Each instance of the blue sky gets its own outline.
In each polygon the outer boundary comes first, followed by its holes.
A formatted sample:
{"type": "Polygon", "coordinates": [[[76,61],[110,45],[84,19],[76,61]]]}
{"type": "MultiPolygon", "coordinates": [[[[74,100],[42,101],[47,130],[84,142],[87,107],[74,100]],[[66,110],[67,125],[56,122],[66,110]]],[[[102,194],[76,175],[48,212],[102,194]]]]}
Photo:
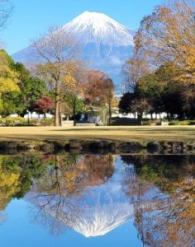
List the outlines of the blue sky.
{"type": "Polygon", "coordinates": [[[94,11],[103,12],[133,30],[137,30],[139,23],[143,16],[150,14],[155,6],[162,2],[162,0],[11,0],[14,8],[11,18],[5,30],[0,34],[0,38],[4,43],[6,48],[10,54],[12,54],[28,46],[32,40],[39,36],[47,31],[49,27],[54,26],[63,25],[78,15],[85,11],[94,11]]]}

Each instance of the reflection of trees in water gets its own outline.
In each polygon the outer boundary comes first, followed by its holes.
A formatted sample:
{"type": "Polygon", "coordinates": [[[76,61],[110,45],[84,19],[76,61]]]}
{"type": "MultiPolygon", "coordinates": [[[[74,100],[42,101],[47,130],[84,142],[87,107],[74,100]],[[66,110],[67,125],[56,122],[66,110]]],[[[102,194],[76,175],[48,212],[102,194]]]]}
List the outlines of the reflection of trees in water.
{"type": "Polygon", "coordinates": [[[52,232],[59,232],[63,228],[59,227],[67,224],[70,228],[82,213],[81,211],[86,210],[86,208],[90,202],[86,202],[82,197],[82,192],[86,190],[89,187],[97,186],[103,184],[113,175],[114,169],[112,155],[86,155],[75,157],[70,154],[65,155],[55,155],[50,157],[50,165],[44,175],[35,181],[32,189],[27,198],[38,207],[38,212],[36,212],[35,220],[49,227],[52,232]],[[73,197],[77,197],[78,201],[74,199],[72,200],[73,197]]]}
{"type": "Polygon", "coordinates": [[[195,190],[194,192],[195,184],[195,157],[175,156],[123,156],[122,159],[126,164],[130,165],[134,164],[135,172],[137,175],[133,184],[129,182],[129,188],[126,192],[134,196],[134,200],[136,201],[135,208],[135,224],[143,243],[147,246],[162,247],[160,246],[173,247],[182,247],[184,246],[191,247],[195,245],[195,190]],[[145,199],[146,195],[150,190],[150,188],[156,186],[162,191],[168,195],[168,198],[153,198],[155,203],[150,203],[151,207],[144,206],[143,202],[145,199]]]}
{"type": "Polygon", "coordinates": [[[65,155],[56,155],[50,158],[50,166],[46,173],[40,179],[36,181],[36,190],[43,191],[50,194],[69,195],[78,194],[82,191],[88,186],[94,186],[102,184],[106,182],[109,177],[111,177],[114,171],[113,160],[112,155],[86,155],[72,158],[74,157],[69,154],[65,155]]]}
{"type": "Polygon", "coordinates": [[[44,193],[29,193],[31,194],[27,196],[27,199],[31,201],[36,207],[31,209],[31,214],[33,218],[33,221],[42,225],[48,229],[49,229],[51,233],[57,235],[65,231],[66,226],[66,222],[72,222],[72,218],[71,214],[64,212],[64,208],[69,208],[70,212],[73,211],[76,215],[78,212],[78,208],[73,205],[69,202],[68,203],[67,197],[63,197],[63,195],[50,194],[44,193]]]}
{"type": "Polygon", "coordinates": [[[0,156],[0,210],[4,210],[7,205],[12,198],[18,198],[23,197],[26,192],[30,189],[32,182],[32,180],[39,177],[43,172],[44,168],[42,160],[37,156],[0,156]]]}

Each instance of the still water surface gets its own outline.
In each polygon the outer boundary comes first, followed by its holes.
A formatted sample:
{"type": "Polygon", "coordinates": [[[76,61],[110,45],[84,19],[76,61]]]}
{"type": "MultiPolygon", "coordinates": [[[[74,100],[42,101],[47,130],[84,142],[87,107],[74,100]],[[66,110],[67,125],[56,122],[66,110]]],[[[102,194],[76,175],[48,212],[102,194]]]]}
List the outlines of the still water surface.
{"type": "Polygon", "coordinates": [[[63,247],[76,247],[80,246],[87,247],[121,246],[126,247],[150,246],[155,247],[195,247],[195,157],[191,156],[125,156],[103,155],[80,155],[66,154],[42,156],[42,155],[0,156],[0,242],[2,247],[63,247]]]}

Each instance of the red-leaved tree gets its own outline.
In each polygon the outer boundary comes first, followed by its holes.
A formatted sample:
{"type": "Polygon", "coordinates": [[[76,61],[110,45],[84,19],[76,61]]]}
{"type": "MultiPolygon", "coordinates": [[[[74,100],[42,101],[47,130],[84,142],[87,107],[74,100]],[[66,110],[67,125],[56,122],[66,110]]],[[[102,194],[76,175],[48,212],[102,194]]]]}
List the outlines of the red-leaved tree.
{"type": "Polygon", "coordinates": [[[34,109],[37,113],[46,115],[46,113],[51,112],[53,110],[54,106],[53,100],[48,96],[43,96],[43,97],[39,99],[35,102],[34,109]]]}

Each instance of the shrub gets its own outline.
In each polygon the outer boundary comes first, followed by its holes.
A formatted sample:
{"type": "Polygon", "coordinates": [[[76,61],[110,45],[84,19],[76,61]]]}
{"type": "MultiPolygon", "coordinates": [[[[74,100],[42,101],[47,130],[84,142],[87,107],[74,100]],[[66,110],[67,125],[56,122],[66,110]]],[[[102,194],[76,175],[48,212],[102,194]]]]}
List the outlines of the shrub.
{"type": "Polygon", "coordinates": [[[27,120],[25,118],[19,117],[8,117],[4,118],[0,118],[0,126],[24,126],[28,124],[27,120]]]}
{"type": "Polygon", "coordinates": [[[52,126],[54,121],[53,118],[49,119],[50,118],[45,118],[40,120],[40,125],[43,126],[52,126]]]}
{"type": "Polygon", "coordinates": [[[179,121],[181,120],[174,120],[176,121],[172,121],[168,124],[171,125],[173,125],[178,126],[176,125],[180,126],[191,125],[195,125],[195,120],[185,120],[179,121]]]}
{"type": "Polygon", "coordinates": [[[42,120],[38,119],[30,119],[30,122],[27,121],[29,120],[22,117],[7,117],[5,118],[0,118],[0,126],[29,126],[27,125],[36,126],[51,126],[53,123],[53,119],[47,119],[49,118],[41,119],[42,120]]]}

